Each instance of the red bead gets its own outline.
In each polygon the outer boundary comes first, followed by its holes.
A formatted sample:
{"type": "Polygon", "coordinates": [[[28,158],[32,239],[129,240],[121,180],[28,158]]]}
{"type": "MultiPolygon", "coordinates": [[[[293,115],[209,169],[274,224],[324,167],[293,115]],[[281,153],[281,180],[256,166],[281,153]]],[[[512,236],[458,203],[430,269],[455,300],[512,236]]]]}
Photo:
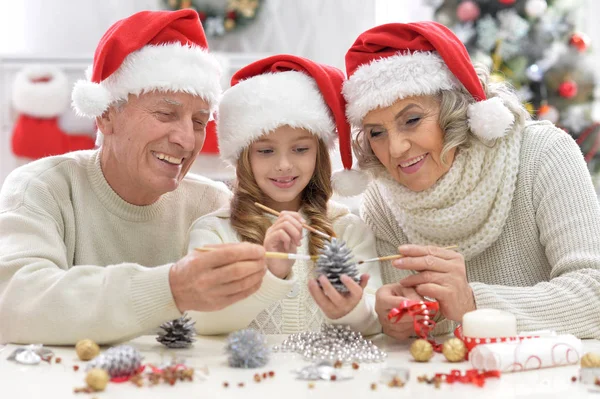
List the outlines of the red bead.
{"type": "Polygon", "coordinates": [[[590,42],[590,38],[586,35],[582,33],[573,33],[569,41],[569,44],[574,47],[580,52],[583,52],[587,50],[589,46],[590,42]]]}
{"type": "Polygon", "coordinates": [[[578,87],[576,82],[572,80],[567,80],[560,84],[559,88],[558,89],[559,95],[564,98],[570,99],[576,96],[578,91],[578,87]]]}

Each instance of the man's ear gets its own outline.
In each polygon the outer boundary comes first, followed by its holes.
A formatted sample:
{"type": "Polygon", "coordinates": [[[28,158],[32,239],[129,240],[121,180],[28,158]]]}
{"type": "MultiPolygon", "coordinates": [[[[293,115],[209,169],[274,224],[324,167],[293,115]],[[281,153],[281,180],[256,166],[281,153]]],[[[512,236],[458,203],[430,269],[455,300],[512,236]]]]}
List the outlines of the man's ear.
{"type": "Polygon", "coordinates": [[[96,124],[98,128],[102,133],[104,135],[110,135],[114,132],[115,115],[116,117],[114,107],[110,106],[100,117],[96,117],[96,124]]]}

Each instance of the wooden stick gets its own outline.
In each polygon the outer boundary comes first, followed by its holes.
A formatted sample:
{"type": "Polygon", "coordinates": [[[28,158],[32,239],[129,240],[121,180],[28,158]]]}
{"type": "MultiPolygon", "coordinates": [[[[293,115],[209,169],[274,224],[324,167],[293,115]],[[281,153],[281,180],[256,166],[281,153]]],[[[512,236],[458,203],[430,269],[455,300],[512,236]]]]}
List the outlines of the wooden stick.
{"type": "MultiPolygon", "coordinates": [[[[266,258],[279,259],[302,260],[312,260],[314,261],[318,259],[317,255],[312,256],[310,255],[294,254],[278,252],[266,252],[265,255],[266,258]]],[[[211,252],[216,250],[219,248],[205,247],[197,247],[193,249],[200,252],[211,252]]]]}
{"type": "MultiPolygon", "coordinates": [[[[311,226],[304,223],[303,222],[302,226],[309,231],[316,234],[328,239],[329,239],[333,238],[331,236],[312,227],[311,226]]],[[[275,216],[280,216],[279,212],[261,204],[257,202],[255,202],[255,206],[256,206],[266,212],[271,214],[275,216]]]]}
{"type": "MultiPolygon", "coordinates": [[[[398,259],[404,257],[404,256],[400,254],[395,254],[397,255],[392,255],[364,260],[358,262],[358,264],[369,263],[367,262],[384,261],[393,260],[398,259]]],[[[459,247],[456,245],[452,245],[452,246],[445,247],[442,249],[453,249],[459,247]]]]}

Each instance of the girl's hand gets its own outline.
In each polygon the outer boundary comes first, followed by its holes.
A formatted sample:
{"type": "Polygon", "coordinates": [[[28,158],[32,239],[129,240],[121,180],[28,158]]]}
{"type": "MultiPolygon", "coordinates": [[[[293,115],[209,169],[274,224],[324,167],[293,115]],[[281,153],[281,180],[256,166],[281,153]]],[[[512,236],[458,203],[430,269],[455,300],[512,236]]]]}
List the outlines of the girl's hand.
{"type": "Polygon", "coordinates": [[[346,315],[354,309],[360,301],[363,295],[363,291],[367,284],[369,279],[369,274],[362,274],[359,285],[351,278],[346,275],[342,275],[340,279],[348,289],[348,293],[340,293],[335,289],[324,274],[319,277],[319,282],[315,279],[309,280],[308,287],[311,294],[317,304],[328,318],[332,320],[338,319],[346,315]]]}
{"type": "MultiPolygon", "coordinates": [[[[296,253],[297,249],[301,244],[303,219],[297,212],[283,211],[272,226],[268,227],[263,244],[266,251],[275,252],[296,253]]],[[[285,279],[290,273],[295,260],[281,259],[266,259],[266,264],[271,273],[279,278],[285,279]]]]}

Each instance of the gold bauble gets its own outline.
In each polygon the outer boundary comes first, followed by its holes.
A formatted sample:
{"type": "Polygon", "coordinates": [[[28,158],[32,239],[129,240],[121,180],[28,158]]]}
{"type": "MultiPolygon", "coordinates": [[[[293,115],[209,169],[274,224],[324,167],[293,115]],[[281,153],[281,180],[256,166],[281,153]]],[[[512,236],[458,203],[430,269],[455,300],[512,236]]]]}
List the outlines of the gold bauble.
{"type": "Polygon", "coordinates": [[[426,362],[430,360],[433,355],[433,346],[426,340],[422,339],[418,339],[411,344],[410,348],[410,352],[414,359],[418,362],[426,362]]]}
{"type": "Polygon", "coordinates": [[[442,349],[443,354],[449,362],[460,362],[464,360],[467,352],[466,346],[463,341],[458,338],[451,338],[444,342],[442,349]]]}
{"type": "Polygon", "coordinates": [[[98,345],[93,341],[89,339],[85,339],[77,342],[76,345],[76,351],[78,356],[80,360],[87,361],[92,359],[96,357],[100,353],[100,349],[98,345]]]}
{"type": "Polygon", "coordinates": [[[596,368],[600,367],[600,355],[596,353],[593,353],[589,352],[591,353],[586,353],[581,359],[581,367],[584,368],[596,368]]]}
{"type": "Polygon", "coordinates": [[[230,31],[234,29],[236,25],[236,21],[230,18],[226,18],[223,25],[225,29],[225,30],[230,31]]]}
{"type": "Polygon", "coordinates": [[[106,387],[110,378],[107,372],[104,369],[94,368],[87,373],[86,378],[86,382],[89,387],[95,391],[103,391],[106,387]]]}

